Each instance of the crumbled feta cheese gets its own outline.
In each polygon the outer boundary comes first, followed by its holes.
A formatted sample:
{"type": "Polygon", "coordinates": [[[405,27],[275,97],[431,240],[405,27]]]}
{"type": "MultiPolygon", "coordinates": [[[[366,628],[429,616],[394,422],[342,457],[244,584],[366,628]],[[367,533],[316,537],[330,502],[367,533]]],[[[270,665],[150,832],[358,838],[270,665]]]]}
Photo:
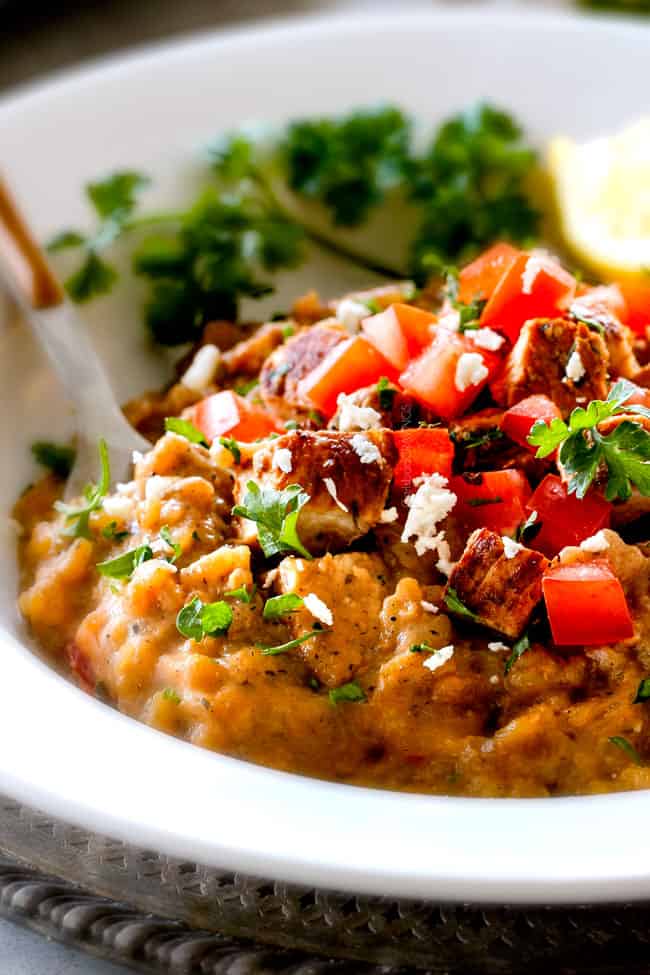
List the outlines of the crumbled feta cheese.
{"type": "Polygon", "coordinates": [[[421,556],[428,550],[437,552],[442,562],[448,562],[450,553],[443,532],[436,532],[437,523],[443,520],[456,504],[457,496],[447,488],[447,479],[437,472],[417,479],[414,483],[417,488],[415,494],[405,497],[405,503],[409,509],[401,540],[406,543],[414,536],[416,553],[421,556]]]}
{"type": "Polygon", "coordinates": [[[328,492],[341,510],[348,512],[348,508],[338,497],[336,484],[332,478],[326,477],[323,481],[328,492]]]}
{"type": "Polygon", "coordinates": [[[435,671],[442,666],[452,658],[455,649],[454,645],[449,645],[439,649],[429,657],[423,661],[423,666],[431,671],[435,671]]]}
{"type": "Polygon", "coordinates": [[[548,263],[547,255],[533,254],[527,260],[522,276],[522,294],[531,294],[534,283],[538,275],[548,263]]]}
{"type": "Polygon", "coordinates": [[[427,612],[433,614],[437,614],[440,610],[433,603],[423,600],[421,602],[421,607],[427,612]]]}
{"type": "Polygon", "coordinates": [[[380,523],[387,524],[394,523],[398,518],[398,512],[396,506],[388,509],[384,509],[381,513],[380,518],[380,523]]]}
{"type": "Polygon", "coordinates": [[[352,396],[342,393],[337,397],[338,419],[338,429],[342,432],[347,432],[355,430],[365,430],[382,427],[382,417],[373,407],[359,407],[353,401],[352,396]]]}
{"type": "Polygon", "coordinates": [[[450,309],[441,314],[438,320],[438,324],[439,328],[443,328],[451,331],[458,332],[460,327],[460,314],[458,310],[454,309],[450,309]]]}
{"type": "Polygon", "coordinates": [[[160,499],[167,493],[172,484],[176,482],[177,478],[157,475],[153,475],[146,479],[145,488],[145,500],[150,501],[160,499]]]}
{"type": "Polygon", "coordinates": [[[349,298],[345,298],[338,303],[336,311],[336,319],[350,334],[354,334],[358,332],[360,328],[362,320],[370,316],[371,313],[368,307],[360,302],[349,298]]]}
{"type": "Polygon", "coordinates": [[[444,538],[444,532],[439,534],[441,535],[437,548],[439,558],[436,564],[436,568],[443,574],[449,577],[457,564],[451,560],[451,553],[449,544],[444,538]]]}
{"type": "Polygon", "coordinates": [[[291,473],[292,469],[292,454],[290,449],[286,448],[276,448],[274,452],[272,466],[280,470],[285,473],[291,473]]]}
{"type": "Polygon", "coordinates": [[[459,392],[463,392],[470,387],[477,385],[483,381],[488,375],[489,371],[485,364],[483,357],[480,353],[463,353],[458,360],[456,367],[455,378],[455,384],[456,388],[459,392]]]}
{"type": "Polygon", "coordinates": [[[489,327],[467,331],[465,336],[470,338],[476,346],[491,351],[497,351],[504,343],[504,337],[489,327]]]}
{"type": "Polygon", "coordinates": [[[584,540],[580,544],[580,548],[584,551],[591,553],[596,553],[604,551],[609,548],[609,543],[602,529],[592,536],[584,540]]]}
{"type": "Polygon", "coordinates": [[[109,495],[104,498],[102,507],[105,514],[111,518],[125,521],[129,520],[133,512],[133,499],[124,495],[109,495]]]}
{"type": "Polygon", "coordinates": [[[367,464],[375,462],[380,463],[382,458],[379,450],[376,445],[372,443],[366,438],[360,434],[355,434],[351,440],[351,446],[360,458],[362,464],[367,464]]]}
{"type": "Polygon", "coordinates": [[[144,458],[144,454],[138,450],[134,450],[132,453],[132,463],[135,465],[141,462],[144,458]]]}
{"type": "Polygon", "coordinates": [[[199,348],[194,357],[192,362],[181,378],[181,383],[187,388],[199,394],[204,393],[214,379],[221,357],[219,348],[212,344],[206,344],[199,348]]]}
{"type": "Polygon", "coordinates": [[[565,374],[566,379],[570,380],[575,383],[579,382],[586,374],[586,370],[579,353],[577,349],[574,349],[566,365],[565,374]]]}
{"type": "Polygon", "coordinates": [[[494,652],[509,652],[511,648],[502,642],[498,641],[494,642],[489,642],[487,645],[489,651],[494,652]]]}
{"type": "Polygon", "coordinates": [[[329,607],[314,593],[310,593],[303,598],[303,604],[314,617],[322,623],[329,626],[333,625],[333,614],[329,607]]]}
{"type": "Polygon", "coordinates": [[[511,538],[507,536],[502,536],[502,540],[504,551],[504,555],[506,559],[514,559],[517,553],[523,549],[522,545],[511,538]]]}

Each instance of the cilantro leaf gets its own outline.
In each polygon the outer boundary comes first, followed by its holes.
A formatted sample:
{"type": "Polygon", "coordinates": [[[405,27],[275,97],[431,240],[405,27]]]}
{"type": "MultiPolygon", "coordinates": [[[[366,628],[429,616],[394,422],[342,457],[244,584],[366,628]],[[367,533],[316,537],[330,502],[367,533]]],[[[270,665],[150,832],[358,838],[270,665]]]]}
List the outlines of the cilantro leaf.
{"type": "Polygon", "coordinates": [[[223,593],[228,598],[232,598],[247,604],[251,604],[257,590],[257,586],[253,583],[250,593],[246,586],[242,586],[230,591],[223,593]]]}
{"type": "Polygon", "coordinates": [[[478,621],[479,617],[462,602],[458,596],[457,592],[453,587],[449,587],[444,597],[446,605],[449,610],[457,615],[462,616],[478,621]]]}
{"type": "Polygon", "coordinates": [[[54,253],[66,249],[74,248],[82,246],[86,241],[86,237],[78,231],[72,230],[63,230],[51,238],[47,243],[46,248],[49,252],[54,253]]]}
{"type": "Polygon", "coordinates": [[[641,680],[638,687],[633,703],[641,703],[650,700],[650,677],[641,680]]]}
{"type": "Polygon", "coordinates": [[[258,642],[256,645],[261,651],[263,655],[278,655],[284,653],[314,637],[322,634],[322,628],[318,626],[314,626],[312,630],[305,633],[294,639],[282,644],[274,646],[267,646],[258,642]]]}
{"type": "Polygon", "coordinates": [[[162,693],[162,699],[170,701],[175,704],[180,704],[181,699],[179,695],[176,690],[170,687],[166,687],[162,693]]]}
{"type": "Polygon", "coordinates": [[[267,558],[280,553],[293,550],[298,552],[308,560],[312,557],[300,540],[297,529],[297,522],[301,508],[310,500],[310,496],[304,492],[300,485],[294,484],[281,491],[277,491],[271,488],[261,488],[253,481],[248,481],[244,500],[233,508],[233,514],[257,523],[258,536],[263,552],[267,558]]]}
{"type": "Polygon", "coordinates": [[[328,695],[330,703],[335,706],[340,702],[362,702],[366,700],[366,695],[363,689],[357,681],[351,681],[339,687],[330,689],[328,695]]]}
{"type": "Polygon", "coordinates": [[[180,556],[182,552],[182,548],[180,544],[174,541],[171,535],[170,529],[167,525],[163,525],[160,529],[160,537],[167,546],[172,549],[173,555],[171,558],[167,557],[167,561],[174,564],[180,556]]]}
{"type": "Polygon", "coordinates": [[[111,578],[118,579],[129,579],[138,566],[154,557],[153,552],[149,544],[145,543],[112,559],[97,563],[97,568],[101,575],[111,578]]]}
{"type": "Polygon", "coordinates": [[[205,604],[197,595],[180,610],[177,616],[176,623],[177,628],[181,635],[199,642],[206,636],[226,635],[233,620],[233,613],[231,608],[225,601],[221,601],[205,604]]]}
{"type": "Polygon", "coordinates": [[[101,468],[101,475],[98,484],[88,484],[85,488],[83,494],[86,503],[77,507],[57,500],[54,506],[56,510],[64,515],[67,523],[64,533],[76,537],[90,538],[89,522],[90,514],[102,507],[103,500],[108,492],[110,485],[110,465],[106,441],[100,438],[99,445],[99,452],[101,468]]]}
{"type": "Polygon", "coordinates": [[[303,599],[295,593],[289,593],[272,597],[267,600],[264,606],[263,615],[264,619],[275,619],[294,612],[303,605],[303,599]]]}
{"type": "Polygon", "coordinates": [[[86,192],[89,199],[101,219],[109,218],[116,219],[125,217],[131,214],[136,204],[136,194],[150,184],[150,179],[145,175],[139,172],[131,170],[115,172],[103,181],[89,183],[86,187],[86,192]]]}
{"type": "Polygon", "coordinates": [[[393,408],[394,400],[398,390],[394,388],[386,376],[382,376],[377,383],[376,387],[378,396],[379,405],[381,410],[389,411],[393,408]]]}
{"type": "Polygon", "coordinates": [[[219,440],[220,445],[226,448],[233,456],[235,463],[240,463],[241,459],[241,451],[238,443],[234,438],[221,436],[219,440]]]}
{"type": "Polygon", "coordinates": [[[208,447],[208,443],[204,435],[191,421],[178,417],[169,417],[165,419],[165,431],[172,432],[184,437],[191,443],[197,444],[208,447]]]}
{"type": "Polygon", "coordinates": [[[628,758],[635,764],[639,766],[643,766],[643,761],[637,750],[633,746],[628,739],[622,736],[612,736],[608,738],[608,742],[615,746],[625,753],[628,758]]]}
{"type": "Polygon", "coordinates": [[[109,264],[99,257],[95,250],[90,250],[79,269],[67,278],[64,283],[69,296],[77,303],[83,303],[93,298],[108,293],[112,288],[118,277],[117,271],[109,264]]]}
{"type": "Polygon", "coordinates": [[[437,649],[425,643],[421,643],[417,644],[414,644],[409,647],[409,652],[414,653],[436,653],[437,649]]]}
{"type": "Polygon", "coordinates": [[[31,447],[32,453],[37,462],[50,470],[56,475],[63,479],[67,478],[74,463],[76,453],[73,447],[46,441],[35,441],[31,447]]]}
{"type": "Polygon", "coordinates": [[[121,541],[127,537],[131,533],[126,530],[118,530],[118,524],[116,520],[113,520],[103,527],[101,533],[104,538],[113,540],[117,542],[121,541]]]}
{"type": "Polygon", "coordinates": [[[512,648],[511,654],[505,664],[504,673],[507,676],[513,666],[521,656],[531,648],[531,640],[526,632],[520,639],[516,641],[512,648]]]}

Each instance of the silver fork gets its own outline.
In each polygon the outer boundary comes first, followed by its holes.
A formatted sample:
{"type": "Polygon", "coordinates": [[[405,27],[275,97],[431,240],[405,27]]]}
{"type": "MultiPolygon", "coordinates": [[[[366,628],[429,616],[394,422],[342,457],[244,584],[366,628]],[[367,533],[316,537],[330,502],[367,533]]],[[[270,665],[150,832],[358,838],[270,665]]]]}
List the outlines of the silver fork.
{"type": "Polygon", "coordinates": [[[127,479],[131,468],[133,451],[144,451],[150,449],[150,443],[130,426],[116,401],[106,373],[89,339],[84,325],[53,274],[42,251],[21,215],[6,184],[0,174],[0,275],[47,354],[75,410],[76,416],[76,460],[66,486],[66,498],[77,497],[89,481],[97,480],[99,472],[98,443],[101,437],[107,442],[111,465],[111,484],[127,479]]]}

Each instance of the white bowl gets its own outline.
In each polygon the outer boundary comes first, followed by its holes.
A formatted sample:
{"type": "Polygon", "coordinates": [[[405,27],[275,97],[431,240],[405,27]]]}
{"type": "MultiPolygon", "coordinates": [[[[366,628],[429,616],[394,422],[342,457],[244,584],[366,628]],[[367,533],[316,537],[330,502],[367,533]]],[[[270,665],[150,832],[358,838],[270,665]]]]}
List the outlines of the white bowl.
{"type": "MultiPolygon", "coordinates": [[[[93,700],[56,674],[30,650],[15,607],[16,577],[13,535],[3,520],[1,529],[0,608],[2,687],[0,701],[0,789],[51,814],[145,847],[223,867],[304,883],[379,894],[488,902],[579,902],[650,896],[650,856],[643,842],[650,813],[649,793],[538,800],[481,800],[404,795],[321,782],[272,771],[197,749],[140,725],[93,700]]],[[[644,27],[551,16],[472,11],[341,18],[281,24],[245,32],[195,38],[87,68],[18,94],[0,104],[0,162],[40,234],[88,220],[79,192],[84,181],[121,166],[136,166],[157,175],[153,202],[180,194],[193,177],[192,150],[214,133],[249,118],[276,120],[389,100],[401,104],[427,124],[482,97],[512,109],[538,141],[559,130],[583,137],[612,128],[647,111],[649,31],[644,27]]],[[[69,418],[55,381],[23,325],[0,325],[0,505],[4,514],[32,475],[27,447],[36,436],[58,437],[69,429],[69,418]]],[[[134,310],[134,290],[128,287],[88,311],[89,322],[121,398],[161,381],[166,358],[149,350],[134,310]]],[[[329,291],[335,291],[331,265],[322,265],[299,280],[285,281],[285,295],[329,273],[329,291]]]]}

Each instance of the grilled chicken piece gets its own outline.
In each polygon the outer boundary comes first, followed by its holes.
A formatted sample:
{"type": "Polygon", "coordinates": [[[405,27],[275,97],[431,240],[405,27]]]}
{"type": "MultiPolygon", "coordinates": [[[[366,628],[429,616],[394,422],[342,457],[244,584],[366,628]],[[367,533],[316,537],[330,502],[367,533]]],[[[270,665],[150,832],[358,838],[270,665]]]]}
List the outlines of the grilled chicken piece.
{"type": "Polygon", "coordinates": [[[534,319],[526,322],[507,360],[503,383],[505,403],[510,406],[533,394],[545,394],[555,402],[564,416],[568,416],[575,406],[593,399],[605,399],[608,392],[608,354],[605,340],[596,332],[590,330],[586,325],[562,319],[534,319]]]}
{"type": "Polygon", "coordinates": [[[632,379],[639,368],[639,363],[634,350],[634,335],[628,327],[623,325],[618,319],[608,311],[605,305],[595,308],[589,300],[578,298],[571,305],[570,314],[573,319],[587,323],[592,321],[601,333],[605,341],[609,356],[611,370],[614,375],[632,379]]]}
{"type": "Polygon", "coordinates": [[[294,593],[307,598],[307,605],[289,616],[287,622],[292,637],[297,638],[313,629],[315,622],[323,626],[322,632],[296,648],[320,683],[328,687],[336,687],[352,680],[361,668],[369,662],[381,642],[380,624],[382,603],[388,592],[385,576],[385,567],[379,556],[354,552],[320,558],[312,561],[290,557],[283,560],[279,566],[277,588],[280,593],[294,593]],[[325,605],[311,604],[310,594],[315,596],[325,605]],[[321,610],[321,618],[314,613],[321,610]]]}
{"type": "MultiPolygon", "coordinates": [[[[252,461],[252,473],[243,473],[236,488],[237,501],[242,501],[248,480],[254,480],[262,487],[279,491],[298,483],[311,498],[301,510],[298,522],[298,530],[303,543],[312,554],[345,547],[366,533],[379,522],[387,497],[397,454],[390,432],[383,430],[372,430],[361,433],[314,432],[297,430],[276,439],[255,451],[252,461]]],[[[248,544],[257,537],[253,522],[242,521],[241,533],[248,544]]]]}
{"type": "Polygon", "coordinates": [[[507,558],[502,537],[484,527],[471,533],[462,556],[450,575],[448,589],[454,589],[461,602],[478,617],[481,623],[513,639],[518,638],[524,630],[535,607],[541,598],[541,583],[543,574],[549,562],[542,554],[520,546],[507,558]]]}
{"type": "MultiPolygon", "coordinates": [[[[420,404],[411,396],[389,383],[381,392],[376,385],[365,387],[350,394],[347,398],[347,402],[356,407],[373,409],[379,416],[378,426],[393,429],[402,429],[412,427],[417,427],[419,423],[431,423],[436,419],[435,415],[424,406],[420,404]]],[[[340,412],[338,411],[330,420],[329,427],[336,430],[340,427],[340,412]]]]}
{"type": "Polygon", "coordinates": [[[298,394],[298,383],[318,365],[335,346],[348,337],[346,331],[336,323],[313,325],[301,331],[272,353],[264,363],[260,376],[260,393],[267,408],[277,416],[286,419],[310,410],[310,404],[302,399],[298,394]]]}
{"type": "Polygon", "coordinates": [[[271,353],[284,342],[286,322],[269,322],[260,326],[247,338],[239,342],[223,354],[222,363],[226,372],[230,377],[237,376],[256,376],[271,353]]]}

